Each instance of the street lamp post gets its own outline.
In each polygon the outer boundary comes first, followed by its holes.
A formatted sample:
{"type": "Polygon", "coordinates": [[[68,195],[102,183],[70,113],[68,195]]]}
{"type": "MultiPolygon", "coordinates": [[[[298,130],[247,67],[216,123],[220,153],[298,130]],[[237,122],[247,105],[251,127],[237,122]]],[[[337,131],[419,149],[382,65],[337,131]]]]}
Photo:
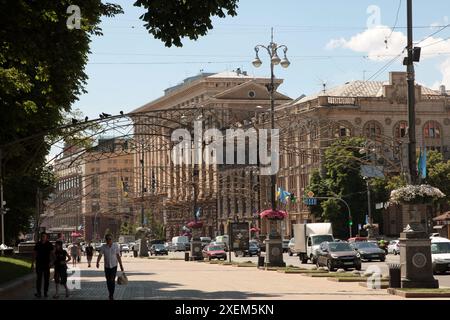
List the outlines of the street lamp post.
{"type": "MultiPolygon", "coordinates": [[[[255,49],[256,56],[252,63],[257,68],[261,66],[262,62],[259,57],[259,49],[265,49],[270,57],[270,72],[271,70],[270,84],[268,87],[270,102],[270,114],[271,124],[270,122],[271,129],[275,129],[275,106],[274,95],[275,91],[274,78],[274,66],[279,64],[284,68],[289,67],[290,63],[286,55],[288,48],[284,45],[278,45],[273,40],[273,27],[271,33],[271,41],[268,46],[260,45],[255,46],[254,51],[255,49]],[[278,49],[283,49],[284,56],[281,60],[277,53],[278,49]]],[[[266,241],[266,266],[284,266],[282,251],[282,243],[281,236],[276,238],[271,238],[271,232],[269,232],[268,238],[266,241]]],[[[276,173],[272,172],[270,179],[270,202],[272,211],[277,210],[276,197],[276,173]]],[[[277,225],[275,229],[279,229],[279,225],[277,225]]],[[[280,230],[277,230],[277,234],[280,234],[280,230]]],[[[273,145],[273,141],[271,141],[272,147],[273,145]]]]}
{"type": "Polygon", "coordinates": [[[144,228],[145,221],[144,218],[144,209],[145,187],[145,180],[144,173],[145,175],[144,160],[144,144],[142,141],[141,146],[141,157],[140,161],[141,169],[141,226],[144,232],[140,242],[139,251],[139,256],[142,257],[147,257],[148,255],[148,247],[146,241],[146,236],[144,228]]]}

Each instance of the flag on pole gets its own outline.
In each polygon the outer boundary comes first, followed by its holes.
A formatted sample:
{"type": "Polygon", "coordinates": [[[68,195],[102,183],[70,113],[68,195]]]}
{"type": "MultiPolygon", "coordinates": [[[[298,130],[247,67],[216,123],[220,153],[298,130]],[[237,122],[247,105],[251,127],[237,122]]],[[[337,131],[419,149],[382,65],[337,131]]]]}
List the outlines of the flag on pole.
{"type": "Polygon", "coordinates": [[[201,208],[198,208],[195,214],[196,219],[199,219],[201,215],[201,208]]]}
{"type": "Polygon", "coordinates": [[[420,154],[418,164],[418,170],[419,176],[423,179],[425,179],[427,175],[427,154],[426,147],[422,149],[420,149],[420,154]]]}

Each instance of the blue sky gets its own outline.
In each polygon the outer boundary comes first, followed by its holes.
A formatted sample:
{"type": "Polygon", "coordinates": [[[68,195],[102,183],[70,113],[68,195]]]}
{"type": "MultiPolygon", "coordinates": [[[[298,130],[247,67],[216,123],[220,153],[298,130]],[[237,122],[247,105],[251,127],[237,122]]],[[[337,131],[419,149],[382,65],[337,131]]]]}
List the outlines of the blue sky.
{"type": "MultiPolygon", "coordinates": [[[[86,70],[89,77],[87,91],[74,106],[90,117],[95,118],[101,112],[116,114],[121,110],[128,112],[162,95],[164,89],[200,72],[217,72],[241,68],[257,76],[269,76],[269,66],[266,54],[261,56],[264,65],[256,70],[251,64],[256,44],[268,44],[270,40],[270,28],[274,26],[276,43],[288,45],[291,65],[287,70],[277,66],[275,75],[286,80],[279,90],[293,98],[306,94],[311,94],[320,90],[324,81],[331,87],[353,80],[386,80],[390,70],[404,70],[401,58],[397,59],[383,72],[376,76],[378,71],[400,52],[404,45],[406,30],[406,0],[402,0],[396,29],[392,32],[391,28],[395,22],[400,0],[351,0],[341,1],[325,0],[321,1],[287,0],[276,1],[262,0],[240,0],[237,18],[214,19],[214,29],[206,36],[196,41],[185,39],[183,48],[166,48],[162,42],[151,37],[138,19],[143,10],[132,6],[133,1],[115,1],[123,7],[125,14],[105,19],[102,24],[104,36],[93,38],[90,58],[86,70]],[[368,21],[381,24],[371,29],[366,28],[368,21]],[[384,39],[390,35],[387,48],[384,39]],[[375,17],[379,7],[379,21],[375,17]]],[[[414,0],[415,41],[428,38],[419,45],[425,46],[423,59],[416,67],[417,81],[428,86],[437,86],[444,82],[450,89],[450,39],[450,26],[430,38],[426,37],[442,28],[433,26],[449,25],[450,0],[414,0]]]]}

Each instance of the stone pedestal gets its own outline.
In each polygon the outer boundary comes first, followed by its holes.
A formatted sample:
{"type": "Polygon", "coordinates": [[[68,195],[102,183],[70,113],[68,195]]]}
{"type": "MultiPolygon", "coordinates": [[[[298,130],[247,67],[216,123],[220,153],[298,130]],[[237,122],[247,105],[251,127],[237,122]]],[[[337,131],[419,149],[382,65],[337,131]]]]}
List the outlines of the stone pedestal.
{"type": "Polygon", "coordinates": [[[438,288],[439,286],[438,281],[433,276],[431,256],[431,241],[428,236],[423,227],[420,223],[411,222],[404,231],[400,235],[400,249],[401,271],[401,288],[438,288]]]}
{"type": "Polygon", "coordinates": [[[148,257],[149,255],[149,251],[147,243],[147,239],[142,237],[139,243],[139,257],[148,257]]]}
{"type": "Polygon", "coordinates": [[[269,228],[268,233],[268,237],[266,240],[266,250],[265,267],[285,267],[286,265],[283,260],[283,256],[282,239],[280,232],[281,220],[268,220],[268,226],[269,228]]]}
{"type": "Polygon", "coordinates": [[[192,229],[192,236],[190,252],[190,260],[192,261],[199,260],[203,260],[202,249],[202,245],[201,241],[199,237],[200,231],[196,229],[192,229]]]}

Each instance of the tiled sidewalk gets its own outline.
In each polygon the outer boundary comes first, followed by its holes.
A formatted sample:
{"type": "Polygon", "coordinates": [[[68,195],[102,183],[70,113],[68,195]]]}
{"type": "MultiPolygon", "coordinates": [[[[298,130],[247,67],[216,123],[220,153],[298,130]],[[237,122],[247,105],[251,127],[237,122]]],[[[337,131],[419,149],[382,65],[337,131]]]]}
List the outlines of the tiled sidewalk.
{"type": "MultiPolygon", "coordinates": [[[[230,266],[213,265],[207,263],[166,260],[156,260],[127,257],[124,260],[124,265],[129,281],[125,286],[116,285],[115,299],[265,299],[299,299],[312,300],[335,299],[380,300],[401,298],[387,294],[386,290],[374,290],[359,286],[357,283],[339,283],[317,278],[312,278],[297,274],[285,274],[272,271],[265,271],[254,268],[241,268],[230,266]]],[[[80,289],[72,290],[69,299],[90,300],[106,300],[108,296],[103,270],[94,268],[87,268],[86,263],[81,263],[81,278],[80,289]]],[[[13,299],[34,299],[34,287],[22,288],[15,294],[9,297],[13,299]]],[[[52,299],[54,292],[54,284],[52,281],[48,299],[52,299]]],[[[66,299],[63,294],[65,290],[60,290],[60,300],[66,299]]],[[[73,277],[69,280],[79,279],[73,277]]]]}

